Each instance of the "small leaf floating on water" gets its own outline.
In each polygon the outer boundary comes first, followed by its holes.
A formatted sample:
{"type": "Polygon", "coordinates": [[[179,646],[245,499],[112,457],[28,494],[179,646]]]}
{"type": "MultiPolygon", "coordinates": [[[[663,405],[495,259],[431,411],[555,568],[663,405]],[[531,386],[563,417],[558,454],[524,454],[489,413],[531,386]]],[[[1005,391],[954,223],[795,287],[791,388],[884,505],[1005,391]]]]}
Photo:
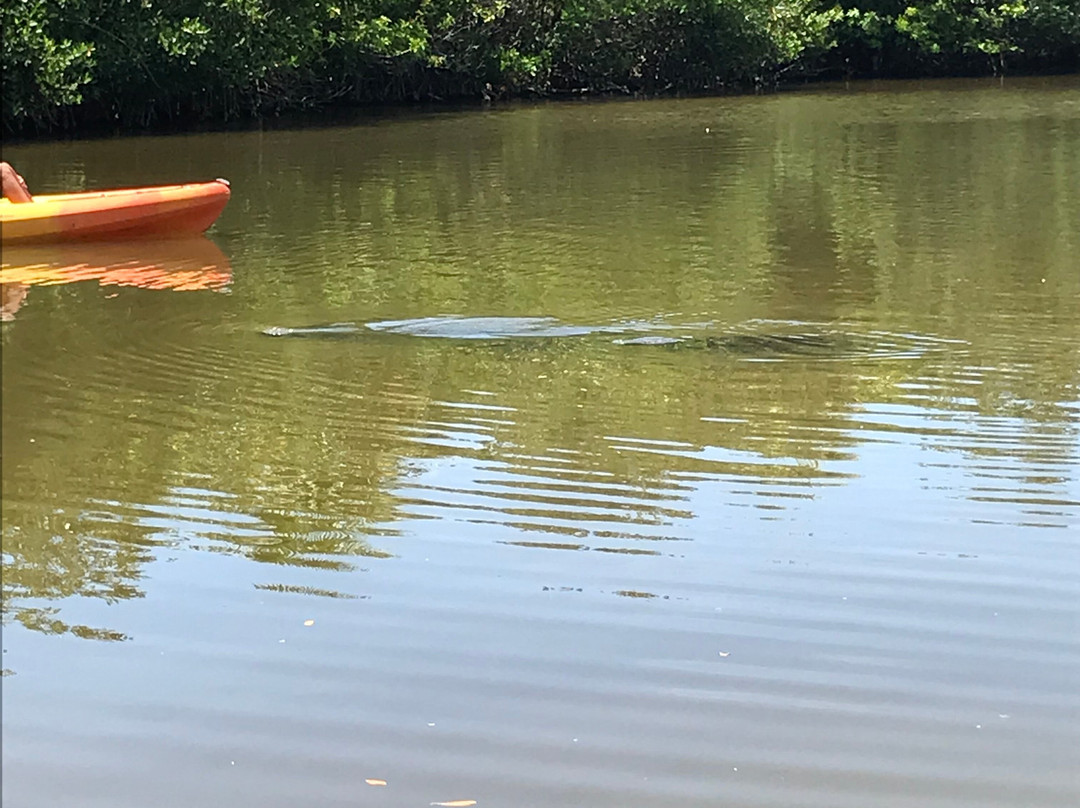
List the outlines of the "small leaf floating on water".
{"type": "Polygon", "coordinates": [[[473,806],[477,804],[477,800],[454,800],[456,801],[434,802],[430,803],[431,806],[439,806],[442,808],[468,808],[469,806],[473,806]]]}
{"type": "Polygon", "coordinates": [[[374,778],[365,778],[365,783],[370,786],[387,786],[387,781],[382,779],[374,778]]]}

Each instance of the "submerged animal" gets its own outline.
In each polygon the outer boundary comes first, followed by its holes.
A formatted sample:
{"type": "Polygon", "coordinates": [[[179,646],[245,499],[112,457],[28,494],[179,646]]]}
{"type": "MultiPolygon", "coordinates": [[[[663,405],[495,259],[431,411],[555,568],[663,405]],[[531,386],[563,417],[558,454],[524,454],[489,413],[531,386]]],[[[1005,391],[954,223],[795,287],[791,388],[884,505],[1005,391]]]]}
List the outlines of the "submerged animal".
{"type": "Polygon", "coordinates": [[[276,327],[266,329],[263,333],[270,336],[315,337],[352,337],[374,332],[422,337],[457,339],[546,338],[586,335],[605,330],[605,327],[576,326],[564,324],[552,317],[474,317],[444,316],[436,317],[365,323],[346,322],[298,328],[276,327]]]}
{"type": "Polygon", "coordinates": [[[344,322],[302,327],[270,327],[262,332],[270,337],[357,338],[382,334],[461,340],[490,340],[549,339],[614,334],[613,344],[624,346],[645,346],[720,351],[752,359],[791,358],[843,359],[848,358],[894,358],[918,356],[942,341],[910,335],[893,335],[880,332],[862,334],[796,323],[754,323],[725,333],[697,335],[693,331],[704,331],[709,325],[679,327],[647,322],[590,326],[566,324],[550,317],[478,317],[445,316],[437,317],[364,323],[344,322]],[[770,324],[770,330],[752,331],[747,328],[770,324]]]}
{"type": "Polygon", "coordinates": [[[310,337],[321,338],[354,337],[364,332],[363,326],[350,322],[343,322],[324,325],[301,327],[295,327],[275,326],[264,329],[262,333],[267,336],[278,337],[310,337]]]}

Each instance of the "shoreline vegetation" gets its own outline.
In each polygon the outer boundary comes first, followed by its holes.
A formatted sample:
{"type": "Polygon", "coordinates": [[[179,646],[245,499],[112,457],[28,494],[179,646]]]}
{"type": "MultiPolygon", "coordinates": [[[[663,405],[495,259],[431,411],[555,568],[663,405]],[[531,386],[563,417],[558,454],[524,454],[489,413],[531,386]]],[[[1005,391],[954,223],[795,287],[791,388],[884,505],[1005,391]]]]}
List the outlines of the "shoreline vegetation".
{"type": "Polygon", "coordinates": [[[300,111],[373,104],[609,94],[630,95],[701,94],[767,90],[790,82],[852,78],[902,78],[1074,72],[1080,68],[1080,0],[530,0],[11,0],[0,11],[3,127],[5,134],[29,138],[110,128],[122,131],[221,124],[300,111]]]}

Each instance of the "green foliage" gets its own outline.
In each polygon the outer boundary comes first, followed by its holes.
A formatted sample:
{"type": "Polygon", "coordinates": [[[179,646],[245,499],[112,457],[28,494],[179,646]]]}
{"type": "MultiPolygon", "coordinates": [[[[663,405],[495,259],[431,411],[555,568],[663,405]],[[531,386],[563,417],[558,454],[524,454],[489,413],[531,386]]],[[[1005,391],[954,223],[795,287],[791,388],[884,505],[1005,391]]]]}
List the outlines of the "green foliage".
{"type": "Polygon", "coordinates": [[[16,0],[0,8],[0,23],[3,33],[3,47],[0,56],[0,70],[2,74],[2,107],[4,120],[7,125],[31,119],[54,124],[63,109],[80,103],[83,89],[90,83],[95,62],[95,47],[90,42],[59,38],[50,24],[53,17],[45,0],[16,0]]]}
{"type": "Polygon", "coordinates": [[[660,91],[672,89],[707,90],[742,82],[749,83],[762,79],[779,51],[763,5],[747,0],[630,0],[623,2],[570,0],[553,40],[559,67],[556,82],[567,88],[612,85],[628,90],[660,91]]]}
{"type": "Polygon", "coordinates": [[[1028,6],[1021,0],[1011,4],[1007,3],[996,5],[965,0],[935,0],[923,6],[908,6],[896,20],[896,29],[907,35],[928,53],[964,53],[974,51],[990,54],[1018,51],[1016,23],[1028,13],[1028,6]]]}
{"type": "Polygon", "coordinates": [[[9,132],[109,120],[132,126],[265,114],[335,102],[584,90],[640,92],[703,91],[770,83],[787,70],[806,73],[846,66],[847,72],[945,72],[971,68],[1000,72],[1009,61],[1049,68],[1075,66],[1080,56],[1080,0],[641,0],[7,0],[0,12],[4,37],[2,57],[4,126],[9,132]]]}
{"type": "Polygon", "coordinates": [[[1080,51],[1080,0],[881,0],[856,0],[858,7],[848,7],[834,26],[836,46],[831,56],[834,61],[841,59],[863,71],[926,74],[986,72],[1003,72],[1007,56],[1015,63],[1035,69],[1075,69],[1080,51]],[[868,56],[874,64],[867,66],[868,56]]]}

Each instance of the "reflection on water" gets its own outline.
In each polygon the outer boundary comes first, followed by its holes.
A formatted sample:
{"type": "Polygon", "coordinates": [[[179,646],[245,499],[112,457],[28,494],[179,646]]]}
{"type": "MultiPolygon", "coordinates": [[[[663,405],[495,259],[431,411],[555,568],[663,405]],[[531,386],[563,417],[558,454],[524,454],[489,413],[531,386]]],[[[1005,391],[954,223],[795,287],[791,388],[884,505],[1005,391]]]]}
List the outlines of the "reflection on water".
{"type": "Polygon", "coordinates": [[[96,280],[103,286],[131,286],[148,289],[185,291],[223,288],[231,282],[231,266],[225,254],[209,239],[201,237],[181,240],[86,243],[4,247],[0,275],[5,285],[50,285],[96,280]]]}
{"type": "Polygon", "coordinates": [[[1075,79],[1015,85],[946,84],[752,98],[545,106],[368,121],[356,126],[28,146],[11,156],[45,192],[77,175],[96,185],[140,184],[147,169],[229,176],[235,199],[211,234],[225,254],[4,257],[4,310],[18,317],[3,333],[3,566],[5,798],[22,805],[353,804],[376,778],[399,805],[472,798],[480,805],[861,806],[1054,806],[1076,803],[1080,576],[1073,539],[1080,521],[1080,147],[1075,79]]]}

